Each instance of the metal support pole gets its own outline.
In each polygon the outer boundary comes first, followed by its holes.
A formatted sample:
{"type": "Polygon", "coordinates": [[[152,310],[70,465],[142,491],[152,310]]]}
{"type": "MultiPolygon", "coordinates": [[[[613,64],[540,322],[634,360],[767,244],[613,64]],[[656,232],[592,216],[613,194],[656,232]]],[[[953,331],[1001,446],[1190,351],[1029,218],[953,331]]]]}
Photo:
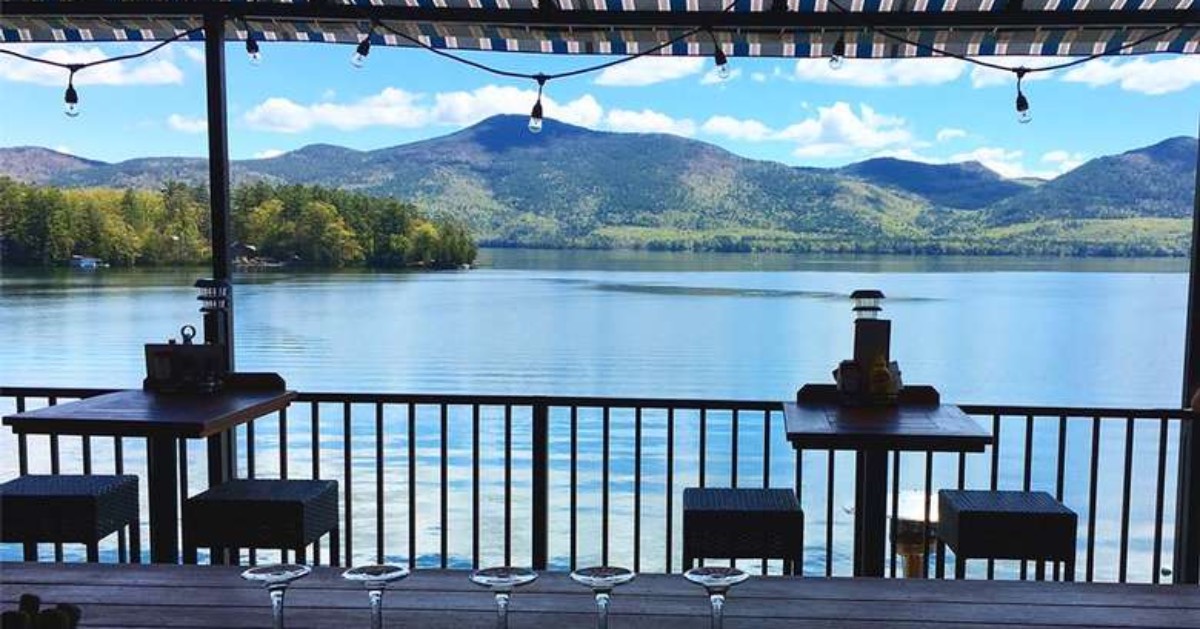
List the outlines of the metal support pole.
{"type": "MultiPolygon", "coordinates": [[[[231,271],[229,240],[230,224],[230,174],[225,77],[225,20],[221,12],[209,12],[204,17],[209,179],[212,279],[230,281],[231,271]]],[[[233,431],[212,436],[207,440],[208,460],[208,483],[211,488],[224,483],[236,477],[237,449],[233,431]]],[[[206,340],[223,344],[227,370],[234,372],[233,291],[230,285],[225,313],[212,313],[212,326],[206,324],[206,340]]],[[[227,549],[213,549],[212,560],[216,565],[237,561],[227,549]]]]}
{"type": "MultiPolygon", "coordinates": [[[[206,85],[211,232],[210,236],[213,279],[229,281],[231,277],[230,243],[230,170],[225,79],[225,24],[223,16],[217,11],[205,15],[204,24],[205,36],[206,85]]],[[[229,372],[234,370],[233,299],[231,286],[225,328],[225,341],[227,365],[229,372]]]]}
{"type": "MultiPolygon", "coordinates": [[[[1200,429],[1194,421],[1184,421],[1180,428],[1179,465],[1175,530],[1174,577],[1176,583],[1200,583],[1200,429]]],[[[1185,357],[1183,379],[1183,407],[1189,407],[1192,395],[1200,385],[1200,290],[1200,144],[1197,153],[1196,187],[1194,191],[1194,203],[1187,317],[1185,332],[1185,357]]]]}
{"type": "Polygon", "coordinates": [[[548,505],[549,435],[548,405],[543,401],[538,401],[533,407],[532,424],[532,567],[536,570],[546,570],[548,558],[548,505]]]}

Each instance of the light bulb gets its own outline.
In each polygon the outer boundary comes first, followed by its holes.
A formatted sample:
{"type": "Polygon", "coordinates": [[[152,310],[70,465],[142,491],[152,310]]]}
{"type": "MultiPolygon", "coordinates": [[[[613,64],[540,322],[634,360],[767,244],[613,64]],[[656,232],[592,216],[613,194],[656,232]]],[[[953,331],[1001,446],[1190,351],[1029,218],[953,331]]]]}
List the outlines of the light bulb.
{"type": "Polygon", "coordinates": [[[844,59],[846,46],[844,38],[839,36],[839,38],[835,43],[829,61],[830,68],[834,70],[840,69],[844,64],[844,59]]]}
{"type": "Polygon", "coordinates": [[[261,64],[261,55],[258,44],[253,35],[248,32],[245,45],[250,64],[257,66],[261,64]]]}
{"type": "Polygon", "coordinates": [[[1027,124],[1032,121],[1032,117],[1028,100],[1023,93],[1019,92],[1016,101],[1017,118],[1019,123],[1023,124],[1027,124]]]}
{"type": "Polygon", "coordinates": [[[716,68],[717,77],[721,80],[726,80],[731,76],[731,72],[729,66],[727,57],[723,50],[718,46],[717,46],[714,39],[714,61],[716,68]]]}
{"type": "Polygon", "coordinates": [[[529,133],[541,133],[541,98],[538,98],[538,102],[534,103],[533,112],[529,114],[529,133]]]}
{"type": "Polygon", "coordinates": [[[369,39],[363,39],[358,45],[355,52],[351,58],[351,63],[353,67],[360,68],[364,65],[370,52],[370,44],[369,39]]]}
{"type": "Polygon", "coordinates": [[[72,118],[77,117],[81,114],[78,104],[78,96],[73,84],[69,83],[64,96],[64,114],[72,118]]]}

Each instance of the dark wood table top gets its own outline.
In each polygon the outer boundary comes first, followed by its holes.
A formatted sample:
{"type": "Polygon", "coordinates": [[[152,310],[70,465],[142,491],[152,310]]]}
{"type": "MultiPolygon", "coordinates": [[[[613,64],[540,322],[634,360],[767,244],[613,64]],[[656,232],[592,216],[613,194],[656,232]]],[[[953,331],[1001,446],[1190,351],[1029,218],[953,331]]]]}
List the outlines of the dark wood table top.
{"type": "MultiPolygon", "coordinates": [[[[752,629],[871,627],[905,629],[921,627],[1200,627],[1200,587],[1073,583],[755,577],[731,590],[726,607],[727,629],[752,629]]],[[[5,609],[13,609],[20,593],[35,593],[47,603],[71,602],[83,608],[83,626],[94,628],[188,627],[193,628],[257,629],[270,626],[269,598],[261,586],[239,579],[240,568],[223,566],[40,564],[0,564],[0,598],[5,609]]],[[[488,592],[468,582],[466,571],[420,571],[390,587],[384,597],[384,627],[420,627],[424,629],[491,629],[495,622],[494,601],[488,592]]],[[[610,621],[613,629],[693,629],[707,626],[708,602],[701,589],[678,575],[645,574],[614,592],[610,621]]],[[[341,580],[339,568],[318,568],[287,590],[285,615],[288,629],[367,626],[367,595],[361,586],[341,580]]],[[[510,615],[511,628],[565,629],[594,627],[594,602],[589,592],[562,573],[548,573],[513,594],[510,615]]]]}
{"type": "Polygon", "coordinates": [[[983,451],[992,441],[991,434],[956,406],[943,404],[904,404],[880,407],[848,406],[832,402],[784,403],[786,436],[794,446],[808,448],[865,450],[870,449],[969,452],[983,451]]]}
{"type": "Polygon", "coordinates": [[[172,436],[182,438],[198,438],[211,436],[269,413],[285,408],[296,396],[296,392],[284,390],[226,390],[212,394],[164,394],[137,389],[120,391],[7,416],[2,421],[17,433],[73,435],[150,436],[172,436]]]}

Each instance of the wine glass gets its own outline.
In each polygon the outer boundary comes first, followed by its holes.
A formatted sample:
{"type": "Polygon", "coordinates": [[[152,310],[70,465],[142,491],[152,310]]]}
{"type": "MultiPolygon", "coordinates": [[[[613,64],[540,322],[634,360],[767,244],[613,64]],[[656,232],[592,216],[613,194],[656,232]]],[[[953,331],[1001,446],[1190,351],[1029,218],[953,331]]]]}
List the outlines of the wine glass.
{"type": "Polygon", "coordinates": [[[715,629],[722,629],[723,623],[723,610],[726,592],[732,587],[748,579],[748,574],[736,568],[730,567],[701,567],[688,570],[684,576],[690,581],[705,587],[711,602],[711,619],[710,628],[715,629]]]}
{"type": "Polygon", "coordinates": [[[608,566],[596,566],[573,571],[570,575],[573,580],[591,588],[595,595],[598,610],[597,629],[608,629],[608,610],[612,591],[615,587],[632,581],[637,575],[633,572],[625,568],[608,566]]]}
{"type": "Polygon", "coordinates": [[[496,625],[497,629],[507,629],[508,625],[507,613],[512,590],[517,587],[533,582],[538,576],[536,572],[527,568],[511,567],[494,567],[476,571],[470,575],[470,580],[477,585],[490,588],[495,594],[498,615],[496,625]]]}
{"type": "Polygon", "coordinates": [[[393,565],[382,564],[353,567],[343,572],[342,577],[348,580],[362,583],[366,588],[369,596],[371,613],[371,629],[382,629],[382,599],[384,590],[389,582],[403,579],[409,575],[409,570],[404,567],[393,565]]]}
{"type": "Polygon", "coordinates": [[[268,591],[272,604],[273,629],[283,629],[283,617],[284,595],[286,589],[290,583],[309,574],[312,570],[309,566],[293,564],[276,564],[250,568],[241,573],[241,577],[247,580],[262,582],[268,591]]]}

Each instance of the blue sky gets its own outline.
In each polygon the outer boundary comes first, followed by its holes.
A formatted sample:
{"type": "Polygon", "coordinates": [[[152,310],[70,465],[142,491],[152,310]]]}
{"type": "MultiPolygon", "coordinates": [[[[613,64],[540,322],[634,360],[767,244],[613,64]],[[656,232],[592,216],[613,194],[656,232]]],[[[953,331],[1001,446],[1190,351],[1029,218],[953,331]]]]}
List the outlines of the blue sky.
{"type": "MultiPolygon", "coordinates": [[[[1054,176],[1092,157],[1140,147],[1176,135],[1195,135],[1200,121],[1200,54],[1097,61],[1025,81],[1035,120],[1029,125],[1016,124],[1012,75],[979,69],[954,59],[848,60],[833,72],[824,59],[803,60],[731,58],[732,78],[718,82],[708,58],[644,58],[607,72],[550,82],[546,89],[546,115],[599,130],[671,132],[720,145],[740,155],[797,165],[834,166],[884,154],[936,162],[977,159],[1006,176],[1054,176]]],[[[363,69],[349,65],[353,46],[264,42],[262,65],[249,65],[241,44],[229,44],[228,77],[232,157],[268,156],[320,141],[367,150],[445,134],[497,113],[529,114],[536,86],[532,82],[495,77],[418,50],[375,47],[363,69]]],[[[40,145],[107,162],[154,155],[203,156],[205,152],[202,47],[193,43],[176,43],[144,59],[90,68],[76,77],[83,115],[71,120],[61,113],[65,71],[0,56],[0,146],[40,145]]],[[[552,73],[595,63],[606,58],[476,53],[469,57],[514,71],[552,73]]],[[[134,45],[8,46],[13,50],[62,61],[81,61],[138,50],[134,45]]],[[[1012,66],[1045,64],[1056,60],[1005,58],[998,61],[1012,66]]]]}

